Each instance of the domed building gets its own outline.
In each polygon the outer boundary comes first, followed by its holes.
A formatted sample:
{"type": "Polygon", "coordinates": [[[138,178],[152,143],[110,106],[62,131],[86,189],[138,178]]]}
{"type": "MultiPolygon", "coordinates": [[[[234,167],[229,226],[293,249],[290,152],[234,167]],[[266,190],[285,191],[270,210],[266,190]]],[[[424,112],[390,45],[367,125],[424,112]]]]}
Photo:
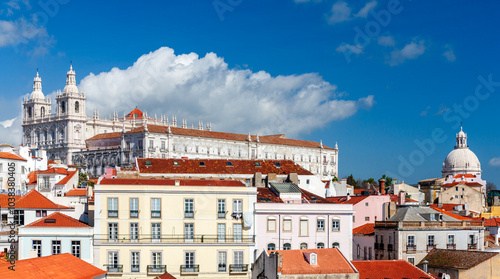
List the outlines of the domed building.
{"type": "Polygon", "coordinates": [[[482,172],[480,162],[476,155],[469,148],[467,144],[467,134],[463,132],[462,126],[461,131],[457,134],[456,139],[456,145],[454,150],[449,153],[445,160],[443,164],[443,171],[442,169],[443,178],[447,179],[455,176],[461,174],[471,174],[480,177],[482,172]]]}

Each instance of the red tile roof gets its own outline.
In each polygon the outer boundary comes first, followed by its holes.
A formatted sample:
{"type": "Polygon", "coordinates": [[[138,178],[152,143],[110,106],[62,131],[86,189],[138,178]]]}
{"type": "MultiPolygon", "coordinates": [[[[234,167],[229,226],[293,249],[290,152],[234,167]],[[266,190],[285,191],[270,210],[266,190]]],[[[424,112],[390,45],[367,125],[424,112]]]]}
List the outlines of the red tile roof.
{"type": "Polygon", "coordinates": [[[477,175],[469,174],[456,174],[458,175],[454,176],[454,178],[475,178],[476,176],[477,175]]]}
{"type": "Polygon", "coordinates": [[[447,211],[455,211],[455,207],[461,205],[459,204],[432,204],[429,206],[433,209],[434,209],[438,208],[447,211]]]}
{"type": "Polygon", "coordinates": [[[485,261],[500,254],[496,252],[470,251],[461,250],[432,249],[422,260],[419,265],[426,259],[429,267],[443,268],[464,269],[469,269],[476,266],[485,261]]]}
{"type": "Polygon", "coordinates": [[[8,152],[0,152],[0,158],[3,159],[17,160],[24,161],[28,161],[19,155],[8,152]]]}
{"type": "Polygon", "coordinates": [[[64,214],[57,212],[55,212],[45,217],[31,223],[27,225],[24,226],[26,227],[91,227],[71,217],[64,214]],[[51,220],[46,222],[45,220],[51,220]]]}
{"type": "Polygon", "coordinates": [[[345,196],[331,197],[327,197],[326,199],[331,202],[341,204],[350,204],[354,205],[360,202],[369,197],[370,196],[367,195],[363,196],[345,196]]]}
{"type": "MultiPolygon", "coordinates": [[[[390,194],[389,195],[392,203],[393,202],[400,204],[399,203],[399,199],[398,195],[390,194]]],[[[419,201],[412,199],[408,198],[407,199],[405,195],[405,202],[417,202],[419,201]]]]}
{"type": "Polygon", "coordinates": [[[484,226],[495,227],[500,227],[500,218],[489,218],[491,219],[486,219],[484,225],[484,226]]]}
{"type": "Polygon", "coordinates": [[[173,186],[175,185],[175,181],[179,181],[180,186],[208,186],[231,187],[247,187],[242,182],[234,180],[211,180],[179,179],[121,179],[105,178],[101,180],[100,185],[162,185],[173,186]]]}
{"type": "MultiPolygon", "coordinates": [[[[144,117],[144,113],[136,107],[135,109],[134,109],[124,117],[128,120],[130,120],[134,119],[134,114],[136,115],[135,118],[136,119],[142,119],[144,117]]],[[[154,120],[152,119],[148,117],[149,120],[154,120]]]]}
{"type": "Polygon", "coordinates": [[[87,196],[87,189],[81,188],[73,188],[64,195],[67,196],[87,196]]]}
{"type": "Polygon", "coordinates": [[[68,175],[67,175],[57,183],[55,184],[58,185],[63,185],[67,184],[72,177],[77,173],[79,172],[77,171],[70,171],[69,170],[68,175]]]}
{"type": "MultiPolygon", "coordinates": [[[[283,200],[270,189],[271,188],[265,187],[258,187],[257,190],[257,202],[262,203],[283,203],[283,200]]],[[[314,194],[301,188],[298,189],[301,191],[302,202],[305,203],[331,203],[331,202],[324,198],[320,196],[314,194]]]]}
{"type": "Polygon", "coordinates": [[[446,215],[454,218],[460,220],[477,220],[477,218],[472,218],[463,216],[449,212],[441,208],[431,206],[431,208],[442,213],[446,215]]]}
{"type": "Polygon", "coordinates": [[[359,278],[362,279],[401,279],[399,278],[416,279],[435,278],[432,274],[426,273],[417,267],[411,264],[405,260],[372,260],[370,261],[353,261],[351,262],[359,272],[359,278]]]}
{"type": "Polygon", "coordinates": [[[12,278],[35,279],[45,278],[56,279],[65,279],[69,278],[82,279],[87,279],[96,277],[108,273],[68,253],[64,254],[61,254],[35,258],[20,260],[16,261],[15,266],[15,272],[7,268],[12,265],[5,260],[1,259],[0,262],[0,278],[12,278]]]}
{"type": "Polygon", "coordinates": [[[38,174],[53,174],[51,173],[58,174],[63,174],[67,175],[69,173],[67,169],[59,167],[54,167],[56,168],[50,168],[46,170],[41,171],[37,171],[38,174]]]}
{"type": "MultiPolygon", "coordinates": [[[[7,208],[10,206],[8,205],[9,201],[9,200],[7,199],[12,198],[6,194],[0,194],[0,208],[7,208]]],[[[18,202],[16,201],[22,197],[20,195],[16,195],[15,197],[14,195],[15,201],[16,202],[18,202]]]]}
{"type": "Polygon", "coordinates": [[[36,185],[37,183],[37,174],[40,172],[38,171],[33,171],[29,173],[27,178],[28,178],[29,181],[28,181],[27,185],[36,185]]]}
{"type": "Polygon", "coordinates": [[[374,223],[368,223],[353,229],[353,236],[354,234],[363,235],[374,235],[374,223]]]}
{"type": "Polygon", "coordinates": [[[495,236],[491,234],[486,237],[485,238],[485,239],[487,243],[485,245],[485,249],[498,248],[500,247],[500,246],[495,244],[495,236]]]}
{"type": "Polygon", "coordinates": [[[312,173],[296,164],[290,160],[236,160],[214,159],[161,159],[139,158],[137,162],[140,173],[161,173],[204,174],[253,174],[260,171],[262,174],[275,173],[279,175],[284,174],[296,173],[299,175],[313,175],[312,173]],[[179,165],[173,165],[175,161],[179,165]],[[151,165],[146,165],[147,161],[151,165]],[[201,161],[204,165],[200,166],[201,161]],[[280,166],[276,166],[277,162],[280,166]]]}
{"type": "MultiPolygon", "coordinates": [[[[356,270],[352,267],[348,261],[337,248],[328,248],[324,249],[313,249],[291,250],[282,250],[274,251],[282,255],[282,262],[281,273],[285,275],[289,274],[347,274],[356,273],[356,270]],[[317,254],[317,265],[310,265],[305,258],[304,253],[313,253],[313,252],[317,254]]],[[[273,251],[266,251],[268,254],[273,251]]]]}
{"type": "Polygon", "coordinates": [[[57,204],[53,202],[49,199],[34,189],[23,196],[16,201],[15,208],[26,209],[36,208],[37,209],[72,209],[69,207],[57,204]]]}
{"type": "Polygon", "coordinates": [[[48,160],[47,163],[48,165],[53,164],[58,164],[56,162],[52,160],[48,160]]]}
{"type": "Polygon", "coordinates": [[[369,192],[371,194],[376,194],[376,191],[373,189],[354,189],[353,191],[355,195],[359,195],[364,194],[362,193],[366,191],[369,192]]]}
{"type": "Polygon", "coordinates": [[[97,140],[105,139],[116,138],[120,138],[121,136],[121,132],[111,132],[113,133],[108,133],[98,134],[86,140],[86,141],[97,140]]]}
{"type": "MultiPolygon", "coordinates": [[[[188,136],[195,137],[210,138],[214,138],[238,141],[248,141],[248,135],[231,133],[210,131],[204,130],[182,128],[174,127],[170,127],[172,134],[188,136]]],[[[282,134],[278,135],[259,136],[259,142],[264,143],[294,146],[297,146],[313,148],[320,148],[320,143],[311,141],[288,139],[285,135],[282,134]]],[[[167,133],[169,127],[165,126],[151,125],[147,125],[148,131],[154,133],[167,133]]],[[[139,133],[144,131],[144,126],[141,126],[126,133],[139,133]]],[[[251,135],[251,139],[254,143],[258,137],[255,135],[251,135]]],[[[333,149],[325,145],[323,146],[324,149],[333,149]]]]}
{"type": "Polygon", "coordinates": [[[167,272],[165,272],[165,273],[159,276],[155,277],[155,279],[176,279],[176,278],[167,272]]]}

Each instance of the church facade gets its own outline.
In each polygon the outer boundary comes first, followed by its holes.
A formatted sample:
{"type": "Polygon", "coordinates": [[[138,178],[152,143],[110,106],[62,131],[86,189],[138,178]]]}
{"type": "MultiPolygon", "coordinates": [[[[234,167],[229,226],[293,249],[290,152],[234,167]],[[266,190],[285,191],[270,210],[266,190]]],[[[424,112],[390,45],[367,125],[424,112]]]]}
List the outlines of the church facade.
{"type": "Polygon", "coordinates": [[[60,160],[64,163],[78,165],[93,176],[103,175],[106,167],[120,166],[125,167],[135,165],[135,158],[201,158],[224,159],[281,160],[292,160],[304,168],[319,176],[323,180],[330,180],[338,175],[338,146],[329,147],[320,142],[289,139],[283,134],[275,135],[249,135],[211,131],[211,123],[205,127],[201,121],[196,128],[188,128],[186,120],[182,120],[181,128],[177,126],[177,119],[174,115],[170,122],[166,116],[152,118],[136,108],[121,118],[115,112],[110,119],[100,119],[98,111],[94,111],[92,117],[87,117],[85,109],[86,95],[76,87],[75,73],[71,67],[67,74],[66,85],[63,91],[57,93],[55,109],[53,114],[51,100],[42,93],[42,81],[38,74],[34,80],[33,91],[28,99],[23,101],[23,145],[46,150],[49,160],[60,160]]]}

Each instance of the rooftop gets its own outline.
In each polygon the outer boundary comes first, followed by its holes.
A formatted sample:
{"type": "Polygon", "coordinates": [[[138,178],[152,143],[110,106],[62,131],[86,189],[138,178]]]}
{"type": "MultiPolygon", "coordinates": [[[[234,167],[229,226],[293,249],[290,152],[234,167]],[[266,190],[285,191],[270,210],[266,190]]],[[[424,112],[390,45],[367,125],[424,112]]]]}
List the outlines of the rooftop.
{"type": "MultiPolygon", "coordinates": [[[[284,203],[282,199],[274,192],[270,188],[266,187],[257,187],[257,203],[284,203]]],[[[332,203],[320,196],[319,196],[298,187],[301,194],[302,203],[332,203]]]]}
{"type": "Polygon", "coordinates": [[[0,152],[0,159],[7,159],[14,160],[27,161],[27,160],[20,156],[16,154],[8,152],[0,152]]]}
{"type": "Polygon", "coordinates": [[[441,268],[462,269],[469,269],[476,266],[485,261],[493,257],[498,255],[498,253],[494,252],[471,251],[461,250],[434,249],[427,254],[427,256],[418,264],[421,265],[424,260],[428,260],[428,266],[431,267],[441,268]]]}
{"type": "Polygon", "coordinates": [[[87,189],[81,188],[75,188],[73,189],[72,189],[65,194],[65,196],[87,196],[87,189]]]}
{"type": "Polygon", "coordinates": [[[175,186],[176,181],[178,181],[180,186],[207,186],[230,187],[247,187],[242,182],[234,180],[213,180],[179,179],[123,179],[105,178],[101,180],[100,185],[154,185],[175,186]]]}
{"type": "Polygon", "coordinates": [[[402,278],[409,279],[416,279],[435,278],[433,275],[426,273],[420,269],[405,260],[374,260],[370,261],[353,261],[351,262],[359,272],[359,279],[398,279],[402,278]]]}
{"type": "Polygon", "coordinates": [[[353,229],[353,235],[374,235],[375,231],[374,228],[375,224],[373,223],[368,223],[353,229]]]}
{"type": "Polygon", "coordinates": [[[31,223],[27,225],[24,226],[27,227],[74,227],[72,228],[83,227],[87,228],[91,227],[71,217],[64,214],[57,212],[55,212],[45,217],[31,223]]]}
{"type": "MultiPolygon", "coordinates": [[[[33,189],[23,196],[16,196],[18,197],[16,201],[15,208],[26,209],[71,209],[71,207],[60,205],[53,202],[49,199],[37,191],[33,189]]],[[[0,201],[8,198],[8,194],[0,194],[0,201]]]]}
{"type": "MultiPolygon", "coordinates": [[[[417,222],[426,221],[433,221],[431,218],[434,216],[434,221],[439,221],[436,215],[442,213],[442,212],[432,209],[429,207],[425,207],[421,206],[417,207],[410,206],[408,207],[401,207],[397,209],[397,212],[387,221],[419,221],[417,222]]],[[[458,219],[447,215],[443,215],[443,221],[458,221],[458,219]]]]}

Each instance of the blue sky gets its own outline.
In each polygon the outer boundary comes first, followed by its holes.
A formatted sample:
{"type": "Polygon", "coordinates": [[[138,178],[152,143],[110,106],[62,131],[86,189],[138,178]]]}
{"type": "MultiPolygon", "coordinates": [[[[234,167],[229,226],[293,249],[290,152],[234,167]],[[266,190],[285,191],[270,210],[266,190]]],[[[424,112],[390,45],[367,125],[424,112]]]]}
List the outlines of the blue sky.
{"type": "Polygon", "coordinates": [[[453,147],[460,120],[469,136],[469,144],[482,163],[483,178],[500,185],[500,156],[497,106],[500,98],[499,39],[496,34],[500,24],[497,13],[500,3],[493,1],[352,1],[302,0],[264,1],[232,0],[198,1],[130,1],[111,2],[54,0],[45,7],[34,1],[2,1],[0,12],[0,100],[3,105],[0,117],[0,140],[15,144],[20,143],[20,118],[21,98],[31,91],[33,77],[39,67],[45,96],[64,88],[65,75],[72,60],[80,88],[88,94],[87,115],[97,108],[104,117],[116,110],[120,115],[136,106],[150,113],[174,115],[196,126],[199,120],[212,123],[215,130],[260,133],[285,133],[291,137],[319,141],[333,147],[337,141],[340,149],[339,170],[342,177],[352,174],[358,178],[380,177],[385,172],[409,183],[432,177],[439,177],[443,161],[453,147]],[[433,140],[432,133],[442,133],[446,139],[433,140]]]}

